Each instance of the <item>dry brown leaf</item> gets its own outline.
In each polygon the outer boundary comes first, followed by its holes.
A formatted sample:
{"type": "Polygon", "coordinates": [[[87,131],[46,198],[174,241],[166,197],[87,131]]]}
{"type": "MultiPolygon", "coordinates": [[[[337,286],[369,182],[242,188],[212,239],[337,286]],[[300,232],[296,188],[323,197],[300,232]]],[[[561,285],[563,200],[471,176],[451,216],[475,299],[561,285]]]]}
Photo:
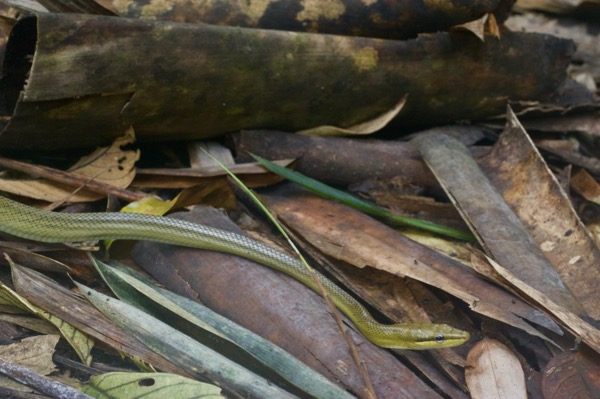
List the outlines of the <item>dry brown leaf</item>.
{"type": "Polygon", "coordinates": [[[600,391],[600,360],[599,355],[588,350],[581,350],[577,352],[562,352],[548,362],[543,373],[542,390],[545,398],[561,399],[586,398],[597,398],[600,391]]]}
{"type": "Polygon", "coordinates": [[[561,133],[567,131],[576,132],[580,132],[594,136],[600,136],[600,115],[591,113],[584,113],[582,114],[565,115],[555,116],[549,116],[532,119],[532,118],[522,121],[527,130],[532,130],[546,132],[552,132],[561,133]]]}
{"type": "Polygon", "coordinates": [[[172,206],[169,212],[189,206],[200,204],[212,206],[216,208],[232,210],[236,209],[237,205],[235,195],[230,184],[223,178],[218,180],[213,180],[198,184],[183,190],[172,201],[172,206]]]}
{"type": "Polygon", "coordinates": [[[580,170],[571,177],[571,188],[587,200],[596,204],[600,206],[600,185],[588,172],[584,170],[580,170]]]}
{"type": "Polygon", "coordinates": [[[284,223],[315,247],[327,255],[360,268],[368,266],[402,277],[406,276],[441,289],[466,302],[474,311],[504,322],[524,330],[533,335],[544,337],[539,332],[523,321],[521,317],[556,331],[558,327],[543,315],[515,297],[479,278],[470,270],[457,262],[411,240],[371,218],[343,205],[322,199],[301,191],[288,189],[269,192],[269,196],[263,195],[264,200],[284,223]]]}
{"type": "MultiPolygon", "coordinates": [[[[135,175],[134,165],[139,158],[139,150],[123,150],[121,147],[131,143],[135,140],[133,129],[129,128],[125,135],[115,140],[110,147],[102,147],[83,157],[69,169],[69,171],[86,178],[122,188],[128,187],[135,175]]],[[[90,192],[83,189],[72,195],[79,188],[43,179],[24,178],[20,179],[0,178],[0,191],[7,192],[18,195],[43,200],[49,202],[55,202],[67,200],[71,202],[83,202],[96,200],[103,197],[103,195],[90,192]]]]}
{"type": "MultiPolygon", "coordinates": [[[[4,346],[0,346],[0,356],[5,360],[26,367],[35,372],[42,375],[48,375],[57,370],[55,365],[51,359],[55,351],[55,347],[61,335],[42,335],[26,338],[20,342],[4,346]]],[[[5,376],[0,376],[0,386],[11,388],[24,391],[30,391],[32,390],[20,384],[5,376]]]]}
{"type": "Polygon", "coordinates": [[[47,335],[51,334],[55,335],[59,334],[59,330],[53,325],[44,319],[39,318],[25,315],[18,315],[14,314],[0,313],[0,319],[1,321],[25,328],[29,330],[37,332],[41,334],[47,335]]]}
{"type": "Polygon", "coordinates": [[[176,197],[169,201],[161,199],[157,197],[146,197],[138,201],[132,202],[121,209],[121,212],[125,212],[155,215],[165,215],[187,207],[200,204],[217,208],[233,210],[236,209],[236,200],[232,188],[224,178],[217,180],[208,180],[196,185],[186,188],[179,193],[176,197]]]}
{"type": "Polygon", "coordinates": [[[528,285],[511,272],[492,260],[488,259],[496,271],[511,284],[522,292],[525,293],[542,307],[561,321],[563,325],[577,335],[594,350],[600,353],[600,331],[567,309],[557,304],[550,299],[543,293],[528,285]]]}
{"type": "Polygon", "coordinates": [[[600,173],[600,159],[592,156],[588,156],[581,154],[581,152],[575,150],[572,143],[566,142],[563,140],[538,140],[536,143],[537,147],[562,159],[570,164],[584,168],[596,174],[600,173]]]}
{"type": "MultiPolygon", "coordinates": [[[[583,314],[581,306],[566,286],[561,278],[530,235],[523,223],[509,206],[493,184],[476,163],[468,149],[460,142],[443,134],[418,135],[412,142],[420,149],[426,162],[452,201],[463,215],[464,219],[471,227],[485,251],[511,270],[522,279],[552,297],[554,301],[583,314]]],[[[502,171],[511,176],[514,171],[514,165],[502,162],[504,158],[496,157],[503,167],[502,171]]]]}
{"type": "Polygon", "coordinates": [[[528,397],[525,383],[525,376],[520,363],[516,356],[505,346],[496,340],[484,339],[474,346],[469,353],[467,360],[468,364],[466,371],[466,379],[472,399],[525,399],[528,397]]]}
{"type": "MultiPolygon", "coordinates": [[[[194,186],[210,180],[216,180],[225,178],[227,174],[220,166],[209,166],[198,169],[187,168],[173,169],[137,169],[136,177],[131,186],[138,188],[186,188],[194,186]]],[[[251,188],[268,186],[281,181],[281,177],[267,171],[256,162],[228,165],[228,169],[244,182],[245,185],[251,188]]],[[[284,159],[286,160],[275,161],[278,165],[285,166],[289,166],[295,161],[291,159],[284,159]]]]}
{"type": "MultiPolygon", "coordinates": [[[[600,284],[600,251],[576,213],[569,198],[546,164],[513,112],[509,110],[507,126],[490,153],[479,163],[492,183],[523,224],[545,258],[547,258],[588,315],[596,319],[600,319],[600,293],[597,288],[600,284]]],[[[551,297],[554,302],[563,306],[538,281],[524,279],[524,283],[551,297]]],[[[509,256],[503,260],[496,258],[499,263],[508,268],[511,262],[518,261],[509,256]]],[[[547,279],[549,275],[545,274],[540,279],[547,279]]],[[[575,308],[569,309],[580,314],[575,308]]],[[[518,274],[512,267],[513,273],[518,274]]],[[[531,264],[525,266],[530,268],[531,264]]]]}
{"type": "MultiPolygon", "coordinates": [[[[281,346],[329,378],[333,378],[353,392],[363,392],[364,383],[354,362],[349,355],[348,348],[321,297],[294,279],[242,258],[213,251],[206,251],[152,243],[145,241],[137,244],[133,252],[135,262],[155,277],[168,289],[199,300],[207,306],[281,346]]],[[[360,356],[369,369],[378,397],[394,397],[421,398],[430,396],[431,388],[423,383],[388,351],[377,347],[353,331],[348,331],[357,344],[360,356]]],[[[193,211],[176,217],[242,234],[241,230],[214,208],[195,207],[193,211]]]]}
{"type": "Polygon", "coordinates": [[[139,159],[140,154],[139,150],[123,150],[124,146],[134,143],[135,139],[134,129],[130,127],[123,136],[118,138],[112,143],[110,147],[100,147],[91,153],[83,157],[68,170],[79,175],[99,180],[105,183],[120,187],[126,187],[133,178],[135,162],[139,159]]]}
{"type": "Polygon", "coordinates": [[[52,360],[52,356],[55,350],[55,347],[61,335],[45,335],[26,338],[20,342],[6,346],[0,346],[0,354],[5,359],[31,369],[42,375],[47,375],[57,370],[52,360]]]}

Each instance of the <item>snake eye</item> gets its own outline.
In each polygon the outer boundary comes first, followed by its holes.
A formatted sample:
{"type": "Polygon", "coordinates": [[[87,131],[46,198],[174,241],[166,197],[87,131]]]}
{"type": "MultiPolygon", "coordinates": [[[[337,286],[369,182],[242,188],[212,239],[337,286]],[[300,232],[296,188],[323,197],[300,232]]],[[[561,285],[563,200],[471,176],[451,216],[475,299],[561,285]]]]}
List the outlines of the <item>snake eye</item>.
{"type": "Polygon", "coordinates": [[[444,335],[440,333],[435,336],[435,342],[439,344],[440,344],[444,343],[445,339],[444,335]]]}

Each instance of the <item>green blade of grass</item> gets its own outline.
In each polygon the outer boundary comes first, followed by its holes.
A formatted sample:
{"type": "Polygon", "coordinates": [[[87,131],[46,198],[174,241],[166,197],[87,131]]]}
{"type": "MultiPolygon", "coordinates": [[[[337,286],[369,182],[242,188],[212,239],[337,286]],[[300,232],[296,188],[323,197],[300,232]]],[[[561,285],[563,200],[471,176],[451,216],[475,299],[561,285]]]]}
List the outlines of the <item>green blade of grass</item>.
{"type": "Polygon", "coordinates": [[[359,210],[370,215],[383,219],[392,223],[414,227],[434,233],[471,242],[475,241],[474,236],[469,232],[441,225],[424,220],[404,217],[393,214],[387,210],[340,190],[331,187],[323,183],[292,170],[274,163],[254,154],[249,154],[258,162],[268,170],[279,175],[304,187],[310,191],[324,198],[334,200],[359,210]]]}

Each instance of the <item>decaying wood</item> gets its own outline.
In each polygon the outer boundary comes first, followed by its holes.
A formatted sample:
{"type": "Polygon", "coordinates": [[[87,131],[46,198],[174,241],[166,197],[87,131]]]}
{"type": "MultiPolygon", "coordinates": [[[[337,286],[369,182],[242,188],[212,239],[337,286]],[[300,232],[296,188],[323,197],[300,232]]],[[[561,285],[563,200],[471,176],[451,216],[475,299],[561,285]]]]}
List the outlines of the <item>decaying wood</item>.
{"type": "Polygon", "coordinates": [[[543,35],[503,32],[501,40],[491,38],[483,42],[466,32],[433,34],[406,41],[401,41],[204,25],[197,25],[78,15],[42,14],[36,17],[24,18],[15,25],[8,43],[0,95],[5,101],[4,116],[12,115],[0,138],[2,149],[33,148],[46,150],[106,143],[122,131],[123,126],[133,126],[140,141],[207,138],[242,129],[267,128],[294,131],[325,125],[348,127],[374,118],[390,110],[408,93],[408,100],[400,113],[391,123],[396,127],[438,124],[456,120],[483,118],[503,112],[507,100],[535,101],[547,99],[565,79],[565,69],[574,48],[569,41],[543,35]]]}
{"type": "Polygon", "coordinates": [[[505,3],[499,0],[465,0],[443,1],[407,0],[388,1],[384,0],[360,1],[287,0],[269,0],[242,2],[235,0],[197,1],[192,0],[180,1],[150,0],[152,1],[112,1],[114,8],[121,16],[133,18],[151,18],[196,23],[200,22],[209,24],[297,31],[303,31],[388,38],[401,38],[414,37],[419,33],[443,31],[453,26],[477,19],[488,13],[494,12],[499,3],[505,3]]]}
{"type": "Polygon", "coordinates": [[[252,153],[268,159],[291,159],[298,158],[294,166],[297,171],[318,180],[333,185],[342,186],[373,179],[383,179],[401,176],[406,179],[407,184],[414,184],[428,188],[439,189],[439,185],[422,160],[419,152],[412,144],[405,142],[312,137],[275,131],[243,131],[234,135],[235,149],[239,159],[249,159],[248,153],[252,153]]]}
{"type": "MultiPolygon", "coordinates": [[[[356,393],[362,391],[363,387],[357,368],[350,357],[348,349],[334,321],[321,298],[300,283],[268,268],[240,258],[224,254],[144,242],[136,245],[132,254],[137,263],[149,272],[167,288],[179,294],[199,300],[209,307],[251,330],[274,342],[326,376],[356,393]]],[[[409,397],[440,398],[432,390],[388,352],[375,346],[354,332],[350,331],[362,359],[366,363],[378,397],[385,398],[409,397]]],[[[242,233],[240,229],[214,210],[198,210],[184,217],[188,220],[242,233]]]]}

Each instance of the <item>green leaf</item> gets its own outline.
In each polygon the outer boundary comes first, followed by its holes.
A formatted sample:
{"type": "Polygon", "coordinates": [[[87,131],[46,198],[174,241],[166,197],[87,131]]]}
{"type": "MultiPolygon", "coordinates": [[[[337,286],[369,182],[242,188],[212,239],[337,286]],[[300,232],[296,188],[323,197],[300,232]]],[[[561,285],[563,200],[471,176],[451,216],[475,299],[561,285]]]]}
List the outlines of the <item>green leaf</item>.
{"type": "Polygon", "coordinates": [[[165,323],[130,305],[102,294],[82,284],[76,283],[80,290],[94,306],[121,327],[135,335],[138,340],[177,366],[184,370],[190,375],[203,380],[209,380],[227,390],[248,398],[293,398],[293,395],[272,384],[267,380],[234,363],[222,355],[203,345],[165,323]]]}
{"type": "Polygon", "coordinates": [[[261,375],[276,384],[293,393],[303,396],[308,395],[321,398],[351,398],[351,395],[288,353],[267,340],[223,317],[204,306],[196,302],[155,286],[147,279],[139,275],[131,269],[114,262],[110,266],[94,258],[97,269],[111,289],[122,300],[147,312],[160,319],[167,320],[179,330],[240,364],[261,375]]]}
{"type": "Polygon", "coordinates": [[[425,220],[402,217],[394,214],[385,209],[363,200],[343,191],[331,187],[323,183],[292,170],[276,164],[254,154],[250,154],[258,162],[268,170],[279,175],[304,187],[314,193],[324,198],[334,200],[368,214],[385,220],[393,224],[404,225],[414,227],[431,232],[471,242],[475,241],[474,237],[471,233],[461,230],[433,223],[425,220]]]}
{"type": "Polygon", "coordinates": [[[197,398],[208,399],[224,398],[219,387],[172,374],[160,373],[145,373],[112,372],[92,377],[88,385],[83,392],[97,399],[162,399],[166,398],[187,399],[197,398]]]}

